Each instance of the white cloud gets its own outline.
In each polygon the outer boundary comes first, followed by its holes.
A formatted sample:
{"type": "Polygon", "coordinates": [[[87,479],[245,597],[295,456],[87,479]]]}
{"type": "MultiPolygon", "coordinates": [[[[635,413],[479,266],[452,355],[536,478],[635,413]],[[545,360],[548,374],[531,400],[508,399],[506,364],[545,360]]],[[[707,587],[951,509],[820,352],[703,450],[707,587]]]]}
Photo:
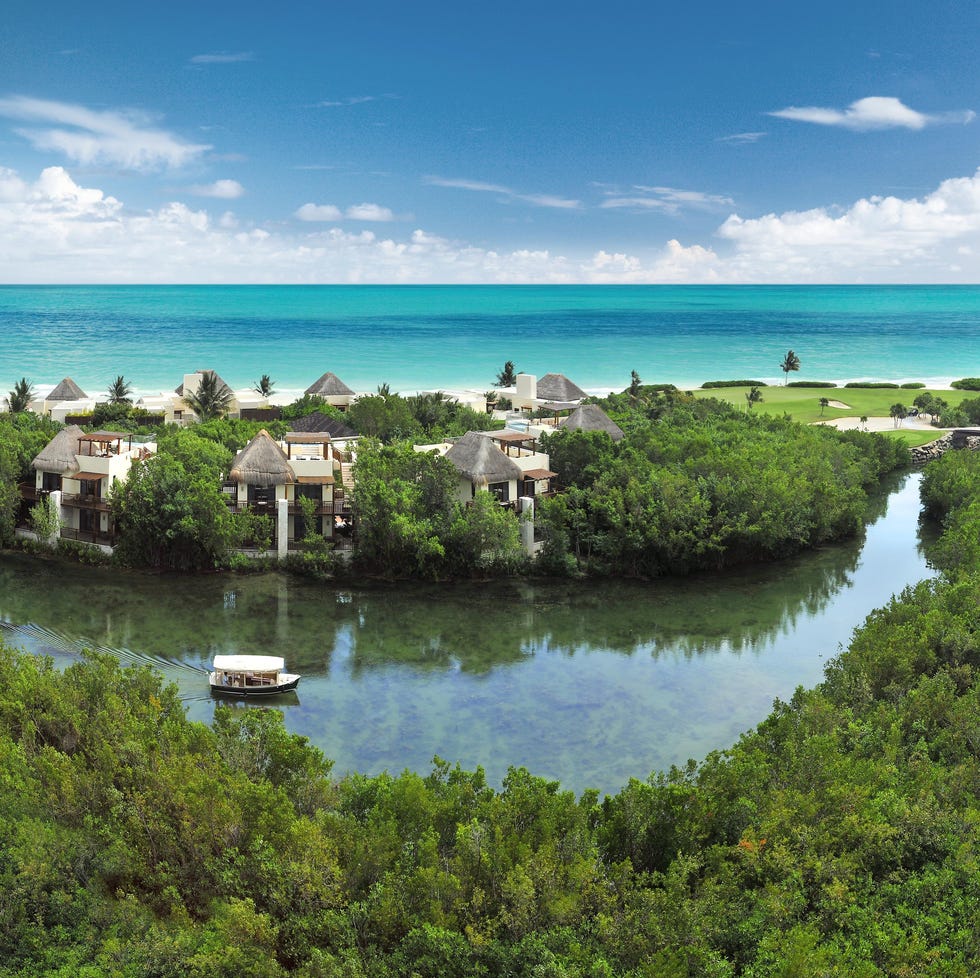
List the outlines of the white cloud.
{"type": "Polygon", "coordinates": [[[633,194],[625,194],[611,190],[606,190],[606,198],[599,206],[604,209],[626,209],[634,212],[653,211],[675,214],[686,208],[705,210],[734,207],[734,200],[727,196],[661,186],[636,185],[632,188],[633,194]]]}
{"type": "Polygon", "coordinates": [[[252,52],[237,52],[233,53],[225,52],[218,52],[216,53],[208,53],[192,56],[189,60],[191,64],[222,64],[246,62],[254,60],[254,56],[252,52]]]}
{"type": "Polygon", "coordinates": [[[736,144],[748,144],[757,142],[766,136],[767,132],[752,131],[748,132],[735,133],[727,136],[717,138],[716,142],[724,142],[736,144]]]}
{"type": "Polygon", "coordinates": [[[934,124],[965,124],[972,121],[976,114],[971,110],[933,114],[926,114],[910,108],[894,97],[871,96],[857,100],[844,110],[818,107],[791,107],[767,113],[776,117],[828,126],[833,126],[859,131],[867,131],[900,128],[919,130],[934,124]]]}
{"type": "Polygon", "coordinates": [[[193,185],[188,188],[189,192],[197,196],[225,199],[235,199],[245,195],[245,189],[239,182],[232,179],[220,179],[210,184],[200,185],[193,185]]]}
{"type": "Polygon", "coordinates": [[[301,206],[294,212],[294,216],[301,221],[314,222],[328,222],[341,220],[343,215],[339,207],[331,204],[315,204],[310,202],[301,206]]]}
{"type": "MultiPolygon", "coordinates": [[[[636,251],[609,245],[568,254],[548,248],[491,249],[453,240],[419,227],[400,235],[381,236],[367,229],[254,227],[232,215],[175,202],[137,214],[99,189],[78,185],[63,167],[49,167],[34,181],[0,167],[0,282],[230,282],[281,283],[434,282],[538,283],[891,282],[974,282],[980,279],[980,174],[947,180],[922,198],[871,197],[842,208],[831,207],[746,218],[733,214],[720,225],[714,245],[671,240],[636,251]]],[[[309,205],[323,215],[324,220],[341,220],[343,213],[332,205],[309,205]]]]}
{"type": "Polygon", "coordinates": [[[347,208],[346,213],[347,218],[353,220],[377,222],[387,222],[395,220],[395,216],[390,209],[373,203],[363,203],[358,205],[354,205],[347,208]]]}
{"type": "Polygon", "coordinates": [[[506,201],[519,201],[542,207],[566,210],[581,209],[581,201],[543,194],[524,194],[502,185],[460,178],[444,178],[436,176],[431,176],[426,178],[425,182],[434,186],[492,193],[496,194],[506,201]]]}
{"type": "Polygon", "coordinates": [[[153,127],[145,115],[130,111],[95,111],[79,105],[21,96],[0,97],[0,115],[33,123],[52,123],[55,128],[18,128],[18,134],[29,140],[37,150],[57,152],[83,165],[104,164],[119,166],[133,170],[156,170],[166,168],[178,168],[196,159],[209,149],[209,145],[188,143],[169,132],[153,127]]]}

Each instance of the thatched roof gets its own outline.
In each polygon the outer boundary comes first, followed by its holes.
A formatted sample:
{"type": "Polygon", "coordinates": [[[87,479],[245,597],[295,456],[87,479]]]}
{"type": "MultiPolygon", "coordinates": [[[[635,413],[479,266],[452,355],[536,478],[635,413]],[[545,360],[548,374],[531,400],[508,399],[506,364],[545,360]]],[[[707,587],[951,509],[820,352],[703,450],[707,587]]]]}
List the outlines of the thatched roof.
{"type": "Polygon", "coordinates": [[[550,373],[540,378],[537,382],[537,398],[545,400],[560,402],[578,401],[587,396],[584,391],[562,374],[550,373]]]}
{"type": "Polygon", "coordinates": [[[233,460],[230,472],[231,480],[241,483],[264,486],[294,483],[296,478],[284,452],[265,429],[261,429],[233,460]]]}
{"type": "Polygon", "coordinates": [[[305,390],[305,394],[323,397],[349,395],[356,393],[350,388],[332,372],[327,372],[305,390]]]}
{"type": "Polygon", "coordinates": [[[445,456],[464,477],[475,483],[500,483],[521,478],[522,473],[520,467],[503,453],[500,448],[485,435],[479,432],[468,432],[455,443],[445,456]]]}
{"type": "MultiPolygon", "coordinates": [[[[214,373],[218,384],[218,388],[219,392],[223,388],[231,391],[232,389],[215,371],[205,370],[196,370],[192,373],[203,375],[206,373],[214,373]]],[[[175,389],[174,393],[180,396],[183,396],[184,390],[184,385],[183,382],[175,389]]]]}
{"type": "Polygon", "coordinates": [[[585,404],[580,406],[567,417],[559,421],[559,427],[565,429],[575,429],[589,431],[604,431],[609,434],[613,441],[620,441],[624,436],[624,431],[596,404],[585,404]]]}
{"type": "Polygon", "coordinates": [[[32,461],[32,469],[67,475],[80,470],[76,457],[80,438],[84,433],[81,427],[73,425],[64,428],[55,435],[51,440],[32,461]]]}
{"type": "Polygon", "coordinates": [[[46,396],[45,400],[54,401],[71,401],[85,399],[87,395],[70,377],[66,377],[46,396]]]}
{"type": "Polygon", "coordinates": [[[303,417],[291,420],[290,425],[293,432],[322,432],[330,435],[333,440],[354,438],[358,433],[343,423],[317,411],[303,417]]]}

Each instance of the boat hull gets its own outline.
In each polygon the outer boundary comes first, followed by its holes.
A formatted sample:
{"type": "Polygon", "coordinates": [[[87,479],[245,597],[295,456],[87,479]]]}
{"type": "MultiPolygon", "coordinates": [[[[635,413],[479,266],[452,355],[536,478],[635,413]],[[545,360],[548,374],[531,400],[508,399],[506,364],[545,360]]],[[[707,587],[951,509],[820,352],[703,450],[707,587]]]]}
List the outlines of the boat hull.
{"type": "Polygon", "coordinates": [[[264,698],[296,690],[299,682],[300,676],[294,676],[285,682],[269,685],[243,686],[227,686],[211,681],[210,686],[212,695],[224,697],[241,699],[264,698]]]}

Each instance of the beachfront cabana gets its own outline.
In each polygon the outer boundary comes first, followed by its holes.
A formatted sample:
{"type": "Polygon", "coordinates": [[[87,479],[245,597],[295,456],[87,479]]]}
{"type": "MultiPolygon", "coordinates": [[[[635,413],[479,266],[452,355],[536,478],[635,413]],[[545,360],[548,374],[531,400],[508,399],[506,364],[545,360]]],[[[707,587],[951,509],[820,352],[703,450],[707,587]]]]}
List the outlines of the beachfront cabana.
{"type": "Polygon", "coordinates": [[[624,431],[596,404],[584,404],[575,409],[570,415],[559,422],[559,428],[571,430],[596,431],[605,431],[615,443],[619,441],[624,437],[624,431]]]}
{"type": "Polygon", "coordinates": [[[486,490],[494,494],[500,502],[508,502],[517,498],[516,485],[522,474],[521,468],[484,434],[479,432],[469,432],[454,443],[445,456],[461,476],[460,495],[462,500],[472,499],[477,491],[486,490]]]}
{"type": "Polygon", "coordinates": [[[332,372],[326,372],[316,381],[306,389],[305,394],[322,398],[327,403],[341,410],[346,410],[356,395],[354,391],[332,372]]]}
{"type": "Polygon", "coordinates": [[[65,377],[45,398],[45,402],[52,401],[74,401],[87,399],[88,395],[69,377],[65,377]]]}

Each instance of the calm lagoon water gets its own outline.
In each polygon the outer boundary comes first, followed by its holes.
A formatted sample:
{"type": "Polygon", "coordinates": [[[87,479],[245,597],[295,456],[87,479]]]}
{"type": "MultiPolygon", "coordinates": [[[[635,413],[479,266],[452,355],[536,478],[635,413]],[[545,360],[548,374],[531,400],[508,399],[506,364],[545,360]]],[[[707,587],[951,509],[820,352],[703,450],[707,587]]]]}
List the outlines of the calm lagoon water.
{"type": "Polygon", "coordinates": [[[694,386],[711,379],[746,378],[782,382],[779,364],[790,347],[802,358],[799,380],[877,379],[946,382],[956,377],[980,375],[980,288],[969,286],[697,286],[0,286],[0,393],[24,375],[39,385],[54,385],[68,374],[93,397],[121,373],[142,393],[173,390],[191,369],[214,369],[237,390],[268,372],[281,394],[296,394],[330,369],[358,391],[371,391],[385,381],[395,390],[460,387],[489,388],[506,359],[532,375],[561,371],[585,389],[624,389],[634,368],[648,384],[659,381],[694,386]]]}
{"type": "Polygon", "coordinates": [[[522,765],[579,792],[589,786],[614,793],[627,781],[727,746],[766,716],[775,697],[788,698],[798,685],[811,686],[865,616],[906,585],[929,575],[918,538],[918,474],[897,479],[863,538],[769,566],[670,582],[524,583],[341,589],[297,581],[276,574],[193,578],[131,575],[0,554],[0,636],[9,642],[69,663],[84,646],[110,649],[123,660],[152,664],[177,686],[192,718],[207,721],[214,711],[203,671],[216,652],[280,652],[303,677],[298,694],[278,701],[290,730],[308,737],[336,761],[336,771],[428,770],[434,754],[471,768],[482,764],[495,784],[511,765],[522,765]]]}

